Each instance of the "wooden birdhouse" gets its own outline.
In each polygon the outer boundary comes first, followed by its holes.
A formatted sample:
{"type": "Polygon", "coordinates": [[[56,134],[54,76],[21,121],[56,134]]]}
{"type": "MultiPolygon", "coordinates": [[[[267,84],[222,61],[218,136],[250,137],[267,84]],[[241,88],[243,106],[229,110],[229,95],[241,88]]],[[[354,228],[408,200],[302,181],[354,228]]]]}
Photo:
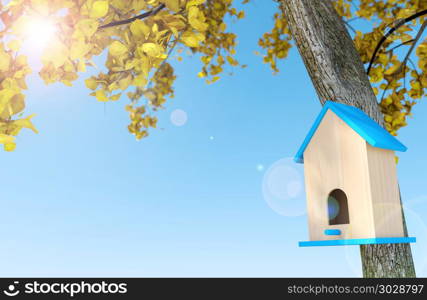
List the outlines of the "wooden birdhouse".
{"type": "Polygon", "coordinates": [[[395,156],[394,151],[406,151],[407,148],[363,112],[355,107],[328,101],[324,106],[295,157],[295,161],[304,164],[309,232],[309,241],[300,242],[299,246],[317,246],[395,243],[415,242],[415,238],[405,236],[402,219],[402,211],[397,176],[395,156]]]}

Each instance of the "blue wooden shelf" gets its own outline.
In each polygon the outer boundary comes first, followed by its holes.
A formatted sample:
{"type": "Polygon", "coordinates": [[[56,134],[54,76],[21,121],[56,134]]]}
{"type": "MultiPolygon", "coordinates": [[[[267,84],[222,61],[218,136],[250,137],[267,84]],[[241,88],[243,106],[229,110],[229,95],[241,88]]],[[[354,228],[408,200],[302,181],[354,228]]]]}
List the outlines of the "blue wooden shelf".
{"type": "Polygon", "coordinates": [[[312,241],[302,241],[298,243],[300,247],[323,246],[338,246],[351,245],[374,244],[381,244],[404,243],[416,243],[416,237],[387,237],[385,238],[375,238],[353,239],[330,240],[312,241]]]}

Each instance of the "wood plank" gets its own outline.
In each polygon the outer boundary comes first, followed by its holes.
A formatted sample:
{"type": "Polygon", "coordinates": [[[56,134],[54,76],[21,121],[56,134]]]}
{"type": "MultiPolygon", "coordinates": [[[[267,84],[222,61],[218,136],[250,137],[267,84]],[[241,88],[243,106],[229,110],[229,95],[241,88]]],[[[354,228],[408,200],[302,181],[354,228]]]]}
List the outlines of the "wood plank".
{"type": "Polygon", "coordinates": [[[404,235],[403,224],[397,177],[397,171],[394,151],[377,148],[367,144],[367,148],[371,186],[373,202],[373,209],[375,220],[375,233],[377,237],[403,237],[404,235]]]}

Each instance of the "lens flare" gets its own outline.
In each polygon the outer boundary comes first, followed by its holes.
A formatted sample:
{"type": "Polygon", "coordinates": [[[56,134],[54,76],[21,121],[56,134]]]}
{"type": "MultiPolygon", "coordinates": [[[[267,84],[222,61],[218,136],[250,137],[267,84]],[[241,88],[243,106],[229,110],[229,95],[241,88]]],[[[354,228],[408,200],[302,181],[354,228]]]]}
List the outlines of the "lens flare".
{"type": "Polygon", "coordinates": [[[304,215],[306,212],[306,204],[304,184],[304,178],[303,167],[301,164],[297,164],[290,158],[284,158],[273,163],[266,171],[263,178],[262,187],[263,197],[272,210],[284,216],[293,217],[304,215]]]}
{"type": "Polygon", "coordinates": [[[172,124],[179,127],[185,125],[187,122],[188,118],[187,114],[184,110],[178,109],[176,109],[171,113],[170,118],[172,124]]]}

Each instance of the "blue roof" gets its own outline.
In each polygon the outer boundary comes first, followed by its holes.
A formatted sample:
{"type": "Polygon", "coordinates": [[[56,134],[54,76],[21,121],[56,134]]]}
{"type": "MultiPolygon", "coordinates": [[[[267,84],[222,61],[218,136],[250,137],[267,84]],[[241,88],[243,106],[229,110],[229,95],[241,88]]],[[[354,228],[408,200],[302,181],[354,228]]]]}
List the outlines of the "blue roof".
{"type": "Polygon", "coordinates": [[[295,156],[294,161],[298,163],[303,163],[304,161],[303,155],[306,148],[321,122],[328,109],[332,111],[350,127],[356,132],[372,146],[380,148],[404,152],[408,149],[386,130],[379,125],[361,110],[355,107],[330,101],[327,101],[314,123],[300,148],[295,156]]]}

